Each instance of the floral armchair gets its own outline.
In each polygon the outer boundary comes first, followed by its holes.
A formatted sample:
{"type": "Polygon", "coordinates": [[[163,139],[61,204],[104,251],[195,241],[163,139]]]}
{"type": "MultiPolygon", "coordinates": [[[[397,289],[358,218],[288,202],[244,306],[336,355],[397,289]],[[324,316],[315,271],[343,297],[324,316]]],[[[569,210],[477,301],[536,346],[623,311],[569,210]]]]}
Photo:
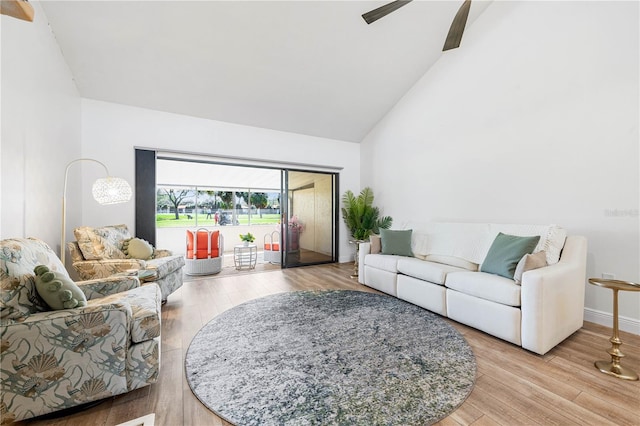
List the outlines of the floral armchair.
{"type": "Polygon", "coordinates": [[[133,239],[126,225],[115,225],[98,228],[86,227],[75,228],[74,233],[77,241],[68,243],[67,247],[72,259],[72,264],[81,279],[86,280],[98,278],[103,278],[133,270],[153,269],[155,273],[154,281],[159,285],[162,293],[162,302],[166,301],[169,295],[183,285],[183,269],[185,261],[183,256],[172,255],[169,250],[153,250],[148,258],[130,256],[123,251],[124,242],[133,239]]]}
{"type": "Polygon", "coordinates": [[[124,393],[157,382],[160,365],[161,292],[156,284],[141,286],[137,277],[114,277],[75,283],[87,297],[86,306],[52,311],[39,295],[35,285],[34,268],[38,265],[44,265],[68,279],[68,274],[59,259],[47,244],[36,238],[0,240],[0,342],[1,364],[0,370],[1,388],[0,415],[4,424],[34,417],[124,393]]]}

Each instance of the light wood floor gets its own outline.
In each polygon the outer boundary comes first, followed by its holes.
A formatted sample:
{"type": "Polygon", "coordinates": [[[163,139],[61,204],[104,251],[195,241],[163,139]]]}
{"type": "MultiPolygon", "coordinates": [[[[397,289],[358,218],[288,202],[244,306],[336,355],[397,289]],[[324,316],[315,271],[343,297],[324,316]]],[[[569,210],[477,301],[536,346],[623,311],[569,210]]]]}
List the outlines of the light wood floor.
{"type": "MultiPolygon", "coordinates": [[[[466,402],[438,425],[640,425],[640,383],[625,381],[604,375],[594,368],[593,361],[607,358],[611,329],[590,323],[544,356],[539,356],[468,327],[450,321],[466,338],[476,355],[478,370],[476,385],[466,402]]],[[[162,367],[158,383],[109,400],[84,412],[54,420],[22,422],[31,426],[47,424],[56,426],[115,425],[153,412],[156,416],[156,425],[230,425],[204,407],[191,392],[184,375],[184,357],[191,339],[201,327],[218,314],[248,300],[280,292],[314,289],[346,289],[374,291],[349,278],[353,264],[332,264],[250,274],[231,275],[188,282],[168,299],[162,313],[162,367]]],[[[622,332],[623,352],[627,355],[624,364],[640,372],[640,336],[622,332]]]]}

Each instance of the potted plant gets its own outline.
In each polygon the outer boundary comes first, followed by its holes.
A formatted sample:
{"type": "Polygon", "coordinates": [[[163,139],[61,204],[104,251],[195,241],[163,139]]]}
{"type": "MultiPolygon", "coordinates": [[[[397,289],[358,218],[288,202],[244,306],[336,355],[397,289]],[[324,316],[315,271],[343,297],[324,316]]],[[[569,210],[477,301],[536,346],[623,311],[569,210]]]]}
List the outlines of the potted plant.
{"type": "Polygon", "coordinates": [[[373,206],[374,197],[373,192],[369,187],[365,187],[357,197],[349,190],[345,192],[342,198],[343,207],[342,208],[343,219],[355,241],[362,241],[368,239],[371,234],[377,234],[380,229],[389,229],[392,223],[392,218],[389,216],[380,217],[380,212],[378,208],[373,206]]]}
{"type": "Polygon", "coordinates": [[[244,244],[245,246],[249,244],[249,243],[253,243],[255,240],[255,236],[249,232],[246,234],[240,234],[239,236],[241,240],[244,244]]]}

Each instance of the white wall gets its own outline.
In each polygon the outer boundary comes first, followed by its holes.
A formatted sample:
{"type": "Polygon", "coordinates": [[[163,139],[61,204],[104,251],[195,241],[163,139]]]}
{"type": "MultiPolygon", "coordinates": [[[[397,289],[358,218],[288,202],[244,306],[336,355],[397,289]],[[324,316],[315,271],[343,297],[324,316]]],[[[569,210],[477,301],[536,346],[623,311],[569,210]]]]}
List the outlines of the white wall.
{"type": "MultiPolygon", "coordinates": [[[[91,100],[82,99],[82,129],[83,155],[106,162],[112,175],[126,178],[133,186],[134,180],[134,147],[142,147],[190,152],[221,156],[255,158],[269,161],[302,163],[343,168],[340,172],[340,195],[348,189],[359,190],[360,166],[360,145],[352,143],[221,122],[91,100]]],[[[83,200],[83,225],[95,226],[108,224],[125,223],[133,230],[135,224],[133,203],[106,208],[97,205],[88,197],[83,200]]],[[[342,263],[353,259],[353,248],[349,246],[346,227],[340,222],[340,236],[339,259],[342,263]]],[[[85,170],[85,177],[88,181],[90,170],[85,170]]]]}
{"type": "MultiPolygon", "coordinates": [[[[640,282],[639,209],[639,23],[638,2],[493,2],[466,32],[460,49],[447,52],[363,141],[361,162],[362,186],[371,186],[384,213],[393,216],[396,229],[433,220],[508,223],[560,224],[572,234],[585,235],[589,240],[587,277],[600,277],[602,273],[614,273],[618,279],[640,282]]],[[[586,284],[586,319],[610,324],[612,308],[612,291],[586,284]]],[[[621,325],[640,333],[640,293],[620,293],[621,325]]]]}
{"type": "MultiPolygon", "coordinates": [[[[79,157],[81,152],[80,133],[80,99],[72,76],[49,27],[43,11],[38,3],[34,2],[35,17],[32,23],[1,15],[2,46],[1,55],[2,64],[1,87],[2,118],[1,143],[1,213],[0,238],[36,236],[47,242],[54,250],[58,250],[61,225],[61,200],[65,165],[70,161],[79,157]]],[[[70,183],[68,202],[72,206],[68,214],[71,220],[78,222],[80,217],[80,201],[79,186],[75,180],[70,183]]]]}

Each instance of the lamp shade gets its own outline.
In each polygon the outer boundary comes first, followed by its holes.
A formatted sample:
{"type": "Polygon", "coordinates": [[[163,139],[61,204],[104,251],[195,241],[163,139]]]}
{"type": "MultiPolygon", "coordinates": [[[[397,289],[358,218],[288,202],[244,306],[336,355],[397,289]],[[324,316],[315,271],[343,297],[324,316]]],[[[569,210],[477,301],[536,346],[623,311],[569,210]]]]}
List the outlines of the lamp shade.
{"type": "Polygon", "coordinates": [[[92,193],[95,200],[102,205],[114,204],[126,202],[130,200],[132,196],[132,190],[128,182],[121,178],[107,176],[106,178],[100,178],[95,181],[92,188],[92,193]]]}

